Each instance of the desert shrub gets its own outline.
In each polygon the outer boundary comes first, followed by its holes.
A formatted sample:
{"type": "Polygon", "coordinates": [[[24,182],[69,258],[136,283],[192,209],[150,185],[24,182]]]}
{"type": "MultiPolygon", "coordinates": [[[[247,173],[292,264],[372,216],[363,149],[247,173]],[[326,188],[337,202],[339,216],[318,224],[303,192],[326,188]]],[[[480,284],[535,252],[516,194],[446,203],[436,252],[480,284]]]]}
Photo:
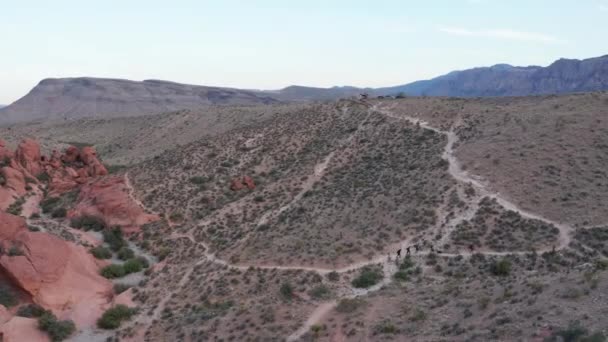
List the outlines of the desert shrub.
{"type": "Polygon", "coordinates": [[[35,177],[41,182],[45,183],[50,181],[50,176],[45,172],[44,172],[40,174],[35,177]]]}
{"type": "MultiPolygon", "coordinates": [[[[82,216],[78,217],[72,219],[70,225],[74,228],[88,230],[100,231],[105,229],[107,227],[103,219],[95,216],[87,215],[82,216]]],[[[104,237],[105,239],[105,234],[104,237]]]]}
{"type": "Polygon", "coordinates": [[[156,255],[159,261],[163,261],[171,252],[171,251],[169,248],[163,247],[156,253],[156,255]]]}
{"type": "Polygon", "coordinates": [[[67,215],[67,209],[63,207],[59,207],[61,208],[56,208],[52,211],[51,216],[54,218],[65,218],[67,215]]]}
{"type": "Polygon", "coordinates": [[[128,246],[122,235],[122,231],[118,228],[113,228],[110,230],[104,230],[103,233],[104,242],[108,244],[111,250],[115,251],[119,251],[122,247],[128,246]]]}
{"type": "Polygon", "coordinates": [[[558,330],[550,337],[544,340],[547,342],[556,342],[560,341],[567,342],[603,342],[608,341],[606,337],[603,333],[599,332],[593,333],[589,333],[587,329],[581,326],[579,322],[571,322],[567,328],[562,329],[558,330]]]}
{"type": "Polygon", "coordinates": [[[339,273],[333,271],[327,274],[328,281],[329,280],[335,282],[339,281],[340,277],[339,273]]]}
{"type": "Polygon", "coordinates": [[[410,321],[416,322],[426,320],[427,316],[427,314],[423,311],[419,309],[418,308],[410,318],[410,321]]]}
{"type": "Polygon", "coordinates": [[[357,288],[367,288],[372,286],[378,283],[383,278],[383,274],[381,270],[369,267],[364,267],[361,271],[359,275],[352,281],[352,285],[357,288]]]}
{"type": "Polygon", "coordinates": [[[45,331],[50,337],[53,342],[62,341],[69,337],[75,330],[75,324],[70,320],[63,320],[59,321],[51,312],[46,312],[40,316],[38,320],[38,325],[39,329],[45,331]]]}
{"type": "Polygon", "coordinates": [[[383,321],[374,327],[374,333],[379,334],[395,334],[399,332],[399,330],[394,324],[389,321],[383,321]]]}
{"type": "Polygon", "coordinates": [[[13,245],[9,248],[8,255],[11,256],[20,256],[24,255],[22,250],[21,250],[19,246],[15,245],[13,245]]]}
{"type": "Polygon", "coordinates": [[[280,288],[280,293],[284,299],[289,300],[291,300],[293,297],[293,290],[294,292],[293,286],[289,283],[283,283],[280,288]]]}
{"type": "Polygon", "coordinates": [[[43,213],[51,213],[55,208],[60,201],[60,197],[48,197],[41,201],[40,204],[43,213]]]}
{"type": "Polygon", "coordinates": [[[138,256],[138,257],[134,258],[141,264],[142,268],[148,268],[149,266],[149,260],[142,256],[138,256]]]}
{"type": "Polygon", "coordinates": [[[400,281],[408,281],[409,279],[409,273],[405,271],[400,270],[395,273],[393,277],[394,277],[395,280],[400,281]]]}
{"type": "Polygon", "coordinates": [[[22,317],[29,317],[27,318],[40,317],[47,312],[46,311],[46,310],[40,306],[36,304],[29,304],[19,307],[19,308],[16,314],[16,315],[22,317]]]}
{"type": "Polygon", "coordinates": [[[112,252],[108,249],[102,246],[93,247],[90,251],[93,256],[98,259],[110,259],[112,256],[112,252]]]}
{"type": "Polygon", "coordinates": [[[120,294],[131,288],[131,286],[127,284],[117,283],[113,285],[113,290],[115,294],[120,294]]]}
{"type": "Polygon", "coordinates": [[[123,277],[126,273],[125,270],[122,265],[117,264],[113,264],[111,265],[106,266],[101,270],[100,274],[104,277],[110,279],[123,277]]]}
{"type": "Polygon", "coordinates": [[[127,320],[137,312],[137,310],[126,306],[121,304],[119,304],[105,311],[103,315],[99,318],[97,322],[97,326],[102,329],[115,329],[119,327],[123,320],[127,320]]]}
{"type": "Polygon", "coordinates": [[[347,298],[340,300],[336,308],[337,311],[341,313],[351,313],[355,311],[359,308],[363,306],[365,303],[362,299],[356,298],[351,299],[347,298]]]}
{"type": "Polygon", "coordinates": [[[195,176],[190,178],[190,182],[194,184],[200,185],[206,183],[207,179],[205,177],[201,176],[195,176]]]}
{"type": "Polygon", "coordinates": [[[127,166],[123,165],[107,165],[107,164],[103,166],[105,166],[109,174],[114,174],[119,172],[127,168],[127,166]]]}
{"type": "Polygon", "coordinates": [[[326,299],[330,297],[331,293],[330,289],[326,286],[321,284],[313,288],[309,291],[309,295],[313,298],[318,299],[326,299]]]}
{"type": "Polygon", "coordinates": [[[126,260],[134,258],[135,254],[134,253],[130,248],[126,247],[122,247],[117,253],[117,257],[121,260],[126,260]]]}
{"type": "Polygon", "coordinates": [[[17,304],[18,303],[17,298],[15,293],[11,288],[6,285],[0,284],[0,305],[2,305],[8,308],[13,306],[17,304]]]}
{"type": "Polygon", "coordinates": [[[506,259],[502,259],[502,260],[494,262],[491,266],[491,273],[496,276],[508,276],[511,270],[511,263],[510,261],[506,259]]]}
{"type": "Polygon", "coordinates": [[[129,274],[138,272],[142,270],[143,269],[143,265],[141,264],[140,260],[134,258],[128,260],[122,265],[124,270],[125,274],[129,274]]]}

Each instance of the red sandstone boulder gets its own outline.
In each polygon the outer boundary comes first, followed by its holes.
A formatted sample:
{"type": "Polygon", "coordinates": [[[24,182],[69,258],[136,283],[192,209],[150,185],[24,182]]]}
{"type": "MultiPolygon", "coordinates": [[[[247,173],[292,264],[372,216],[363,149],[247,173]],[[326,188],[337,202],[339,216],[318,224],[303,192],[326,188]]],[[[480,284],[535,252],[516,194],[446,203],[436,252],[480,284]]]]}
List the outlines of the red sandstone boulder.
{"type": "Polygon", "coordinates": [[[80,154],[79,149],[73,146],[69,146],[66,150],[64,154],[61,158],[62,161],[66,163],[73,163],[77,161],[79,157],[80,154]]]}
{"type": "Polygon", "coordinates": [[[24,139],[18,146],[15,152],[15,161],[28,172],[34,176],[38,175],[44,171],[41,164],[41,155],[40,148],[39,144],[35,141],[31,139],[24,139]]]}
{"type": "Polygon", "coordinates": [[[50,342],[49,336],[38,328],[38,324],[37,319],[21,317],[14,317],[4,324],[0,325],[0,341],[7,342],[50,342]]]}
{"type": "Polygon", "coordinates": [[[8,147],[6,143],[3,139],[0,139],[0,163],[2,163],[5,159],[6,158],[13,158],[13,153],[8,147]]]}
{"type": "Polygon", "coordinates": [[[243,182],[248,189],[252,190],[256,187],[253,179],[249,176],[244,176],[243,178],[243,182]]]}
{"type": "Polygon", "coordinates": [[[241,178],[234,178],[231,182],[231,187],[230,185],[231,190],[236,191],[243,190],[241,189],[247,188],[251,190],[255,189],[255,184],[253,179],[249,176],[244,176],[241,178]]]}
{"type": "Polygon", "coordinates": [[[28,230],[24,219],[0,211],[0,243],[6,251],[12,247],[18,248],[22,255],[11,256],[7,255],[0,256],[0,271],[17,286],[29,294],[34,302],[52,311],[59,317],[63,319],[72,319],[78,327],[94,325],[95,321],[109,302],[112,295],[112,283],[99,275],[99,267],[95,259],[84,247],[76,245],[49,234],[41,232],[32,232],[28,230]]]}
{"type": "Polygon", "coordinates": [[[101,179],[82,185],[75,207],[68,212],[68,217],[79,217],[87,215],[101,217],[109,226],[120,225],[126,233],[138,232],[142,225],[155,221],[160,218],[156,215],[147,214],[128,194],[125,179],[122,177],[110,177],[101,179]]]}

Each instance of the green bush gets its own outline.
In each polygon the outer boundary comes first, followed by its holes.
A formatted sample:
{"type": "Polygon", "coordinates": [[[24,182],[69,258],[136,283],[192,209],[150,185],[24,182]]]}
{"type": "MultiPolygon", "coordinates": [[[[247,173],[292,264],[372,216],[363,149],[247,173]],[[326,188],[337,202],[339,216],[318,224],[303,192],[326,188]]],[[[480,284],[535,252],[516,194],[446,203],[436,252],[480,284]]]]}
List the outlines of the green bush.
{"type": "MultiPolygon", "coordinates": [[[[87,215],[82,215],[84,216],[73,218],[70,224],[73,228],[88,230],[100,231],[108,228],[104,221],[100,218],[95,216],[87,215]]],[[[105,239],[105,234],[104,237],[105,239]]]]}
{"type": "Polygon", "coordinates": [[[323,285],[319,285],[309,290],[309,294],[312,298],[319,299],[326,299],[330,297],[331,296],[331,292],[329,288],[327,286],[323,285]]]}
{"type": "Polygon", "coordinates": [[[347,298],[340,300],[336,308],[337,311],[341,313],[351,313],[355,311],[359,308],[363,306],[365,303],[362,299],[356,298],[351,299],[347,298]]]}
{"type": "Polygon", "coordinates": [[[59,203],[60,199],[59,197],[49,197],[40,202],[40,205],[42,209],[42,212],[46,214],[51,213],[55,208],[58,203],[59,203]]]}
{"type": "Polygon", "coordinates": [[[104,230],[103,233],[104,242],[108,244],[111,250],[115,251],[115,252],[128,245],[127,244],[122,235],[122,231],[118,228],[113,228],[110,230],[104,230]]]}
{"type": "Polygon", "coordinates": [[[126,247],[122,247],[117,253],[118,258],[121,260],[126,260],[134,258],[135,254],[134,253],[130,248],[126,247]]]}
{"type": "Polygon", "coordinates": [[[121,304],[113,307],[105,311],[103,315],[99,318],[97,322],[97,326],[102,329],[115,329],[119,327],[123,320],[128,320],[132,316],[138,311],[135,309],[129,308],[126,306],[121,304]]]}
{"type": "Polygon", "coordinates": [[[70,320],[63,320],[59,321],[52,313],[47,311],[39,317],[38,321],[38,325],[39,329],[45,331],[50,336],[51,340],[55,342],[62,341],[69,337],[76,329],[75,324],[70,320]]]}
{"type": "Polygon", "coordinates": [[[26,317],[31,318],[36,317],[40,317],[47,312],[45,309],[40,306],[36,304],[29,304],[19,307],[19,308],[16,314],[16,315],[22,317],[26,317]]]}
{"type": "Polygon", "coordinates": [[[367,288],[375,285],[382,280],[383,274],[381,270],[368,267],[364,267],[361,271],[359,275],[352,281],[352,285],[357,288],[367,288]]]}
{"type": "Polygon", "coordinates": [[[190,178],[190,182],[194,184],[200,185],[206,183],[207,179],[205,177],[201,176],[195,176],[190,178]]]}
{"type": "Polygon", "coordinates": [[[511,270],[511,263],[510,261],[506,259],[502,259],[502,260],[494,262],[491,266],[491,273],[496,276],[508,276],[511,270]]]}
{"type": "Polygon", "coordinates": [[[328,281],[329,280],[335,282],[339,281],[340,277],[339,273],[333,271],[327,274],[328,281]]]}
{"type": "Polygon", "coordinates": [[[135,273],[140,271],[144,268],[143,267],[141,263],[140,260],[136,259],[129,259],[122,265],[124,270],[124,273],[127,274],[135,273]]]}
{"type": "Polygon", "coordinates": [[[112,252],[108,249],[102,246],[93,247],[90,251],[93,256],[98,259],[110,259],[112,256],[112,252]]]}
{"type": "Polygon", "coordinates": [[[148,268],[149,266],[149,260],[142,256],[139,256],[135,258],[141,264],[142,268],[148,268]]]}
{"type": "Polygon", "coordinates": [[[395,280],[404,282],[409,280],[409,276],[408,272],[400,270],[395,273],[393,277],[394,277],[395,280]]]}
{"type": "Polygon", "coordinates": [[[0,284],[0,304],[8,308],[13,306],[17,304],[18,303],[17,298],[15,293],[11,288],[6,285],[0,284]]]}
{"type": "Polygon", "coordinates": [[[289,283],[283,283],[280,288],[280,292],[283,298],[287,300],[291,300],[293,296],[293,290],[294,292],[292,285],[289,283]]]}
{"type": "Polygon", "coordinates": [[[125,276],[126,274],[125,270],[122,265],[117,264],[113,264],[111,265],[105,266],[100,272],[102,276],[109,279],[118,278],[125,276]]]}
{"type": "Polygon", "coordinates": [[[51,216],[54,218],[65,218],[67,215],[67,209],[62,207],[61,207],[53,210],[51,216]]]}

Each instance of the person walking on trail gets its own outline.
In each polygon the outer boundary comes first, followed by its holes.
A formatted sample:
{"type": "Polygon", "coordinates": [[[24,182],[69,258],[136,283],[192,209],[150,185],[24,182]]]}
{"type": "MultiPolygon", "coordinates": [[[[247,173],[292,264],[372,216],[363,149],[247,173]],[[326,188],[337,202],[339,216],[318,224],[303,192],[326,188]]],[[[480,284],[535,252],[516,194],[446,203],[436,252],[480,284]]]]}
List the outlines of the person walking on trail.
{"type": "Polygon", "coordinates": [[[474,252],[475,246],[472,244],[470,244],[469,247],[470,252],[472,253],[474,252]]]}
{"type": "Polygon", "coordinates": [[[401,249],[398,249],[397,252],[397,258],[400,258],[401,254],[401,249]]]}
{"type": "Polygon", "coordinates": [[[406,255],[410,255],[411,253],[410,248],[412,247],[408,246],[406,249],[406,255]]]}

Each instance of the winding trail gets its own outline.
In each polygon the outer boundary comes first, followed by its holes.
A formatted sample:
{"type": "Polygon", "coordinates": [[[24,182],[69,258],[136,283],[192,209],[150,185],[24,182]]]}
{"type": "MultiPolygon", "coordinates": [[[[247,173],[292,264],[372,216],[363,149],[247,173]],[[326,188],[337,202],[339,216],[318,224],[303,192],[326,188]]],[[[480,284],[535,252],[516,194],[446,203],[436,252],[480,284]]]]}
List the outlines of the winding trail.
{"type": "MultiPolygon", "coordinates": [[[[496,200],[505,209],[519,213],[522,217],[541,221],[556,226],[559,231],[559,245],[556,250],[566,249],[571,240],[570,234],[575,228],[569,225],[551,220],[520,208],[514,203],[496,192],[491,191],[488,186],[481,178],[470,175],[463,170],[454,153],[454,146],[458,140],[456,133],[452,130],[446,131],[434,127],[420,119],[403,115],[396,115],[389,110],[374,105],[369,108],[370,114],[374,112],[399,120],[404,120],[424,128],[446,136],[447,142],[441,157],[449,163],[448,172],[461,186],[473,186],[476,194],[467,200],[467,208],[448,220],[442,239],[447,239],[458,224],[473,217],[479,207],[479,200],[484,197],[489,197],[496,200]]],[[[246,270],[252,267],[263,269],[290,270],[312,271],[323,275],[331,272],[344,273],[351,272],[366,266],[381,264],[384,272],[384,276],[381,282],[372,287],[365,289],[349,288],[340,294],[339,298],[352,298],[365,295],[378,290],[390,283],[397,269],[397,264],[383,255],[335,269],[318,267],[267,265],[236,265],[216,257],[209,245],[201,241],[197,242],[192,233],[195,228],[184,234],[173,234],[171,238],[186,238],[192,242],[205,248],[205,252],[202,258],[187,269],[175,288],[167,293],[161,300],[151,315],[139,322],[144,323],[144,333],[148,330],[153,321],[158,318],[172,296],[183,288],[196,267],[208,261],[233,269],[246,270]]],[[[312,326],[320,322],[337,304],[337,300],[321,303],[309,316],[302,326],[296,331],[287,337],[287,341],[296,341],[309,331],[312,326]]],[[[483,251],[472,252],[464,251],[457,253],[437,253],[441,257],[455,257],[459,256],[468,257],[477,254],[496,256],[523,255],[530,253],[529,251],[511,251],[505,252],[483,251]]],[[[314,168],[314,172],[306,181],[311,186],[323,177],[326,168],[333,156],[333,151],[319,164],[314,168]]],[[[306,191],[301,191],[290,202],[278,209],[267,213],[258,221],[258,225],[266,223],[272,214],[279,214],[289,208],[301,198],[306,191]]],[[[125,183],[130,197],[144,209],[153,213],[140,201],[134,195],[135,191],[126,172],[125,183]]],[[[429,254],[429,252],[421,252],[413,255],[415,259],[429,254]]],[[[535,252],[544,253],[553,249],[547,248],[535,252]]],[[[410,239],[399,242],[402,246],[408,244],[410,239]]],[[[437,223],[433,229],[441,229],[441,223],[437,223]]]]}

